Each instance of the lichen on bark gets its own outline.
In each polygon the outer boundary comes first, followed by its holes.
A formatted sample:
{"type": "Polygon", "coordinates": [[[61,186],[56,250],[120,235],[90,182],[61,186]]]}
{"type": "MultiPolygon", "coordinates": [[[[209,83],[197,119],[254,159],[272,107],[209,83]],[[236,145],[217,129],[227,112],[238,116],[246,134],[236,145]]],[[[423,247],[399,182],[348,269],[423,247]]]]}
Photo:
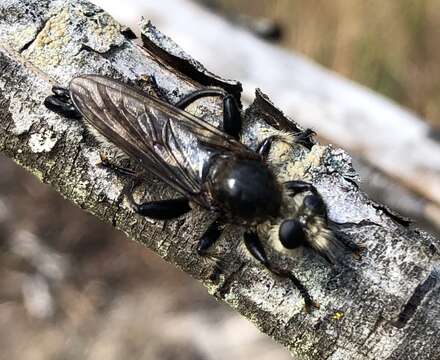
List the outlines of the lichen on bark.
{"type": "MultiPolygon", "coordinates": [[[[302,299],[288,282],[273,277],[241,250],[241,230],[232,226],[215,250],[227,265],[219,279],[212,279],[212,266],[197,256],[194,250],[197,238],[203,231],[212,215],[202,210],[197,210],[183,218],[163,224],[136,216],[119,200],[124,181],[108,171],[95,166],[99,159],[99,144],[85,132],[81,122],[63,119],[45,109],[42,103],[54,83],[65,85],[77,74],[97,73],[121,79],[136,86],[146,86],[146,77],[153,75],[171,102],[192,90],[208,85],[222,86],[238,94],[241,88],[237,82],[222,79],[203,70],[198,63],[177,55],[183,53],[170,48],[170,42],[150,25],[143,38],[143,46],[124,36],[121,26],[101,10],[85,1],[44,0],[37,3],[29,0],[10,0],[0,4],[0,68],[0,149],[43,181],[50,184],[69,200],[126,233],[128,237],[142,243],[165,259],[203,282],[211,294],[225,301],[267,333],[303,359],[409,359],[417,354],[419,359],[435,359],[439,345],[440,312],[438,276],[439,262],[438,244],[428,235],[391,214],[386,208],[369,200],[356,186],[357,176],[346,153],[338,149],[316,145],[310,152],[303,149],[280,153],[279,171],[288,176],[301,176],[313,182],[328,204],[330,218],[334,221],[350,223],[340,231],[349,239],[365,247],[361,260],[347,258],[343,265],[332,268],[315,254],[306,250],[294,257],[284,257],[271,251],[269,255],[296,273],[310,290],[312,296],[320,302],[321,308],[309,314],[302,312],[302,299]]],[[[268,122],[281,129],[298,129],[298,125],[287,118],[258,90],[254,103],[244,111],[243,143],[254,148],[257,140],[270,130],[268,122]]],[[[220,99],[207,98],[199,101],[188,110],[215,124],[221,116],[220,99]]],[[[147,199],[171,197],[174,193],[163,184],[152,178],[146,180],[141,195],[147,199]]]]}

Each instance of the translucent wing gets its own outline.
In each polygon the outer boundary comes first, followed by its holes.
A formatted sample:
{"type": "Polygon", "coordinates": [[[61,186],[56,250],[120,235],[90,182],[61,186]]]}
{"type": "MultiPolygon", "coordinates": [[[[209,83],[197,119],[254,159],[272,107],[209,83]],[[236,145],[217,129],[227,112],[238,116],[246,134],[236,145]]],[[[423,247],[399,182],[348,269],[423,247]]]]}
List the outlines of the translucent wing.
{"type": "Polygon", "coordinates": [[[178,191],[203,205],[208,207],[207,200],[200,196],[203,167],[214,153],[232,153],[251,158],[255,157],[255,153],[205,121],[156,98],[143,93],[127,85],[112,79],[95,75],[88,75],[75,78],[70,82],[70,91],[73,102],[84,117],[87,123],[91,126],[102,136],[115,145],[132,158],[138,160],[142,166],[178,191]]]}

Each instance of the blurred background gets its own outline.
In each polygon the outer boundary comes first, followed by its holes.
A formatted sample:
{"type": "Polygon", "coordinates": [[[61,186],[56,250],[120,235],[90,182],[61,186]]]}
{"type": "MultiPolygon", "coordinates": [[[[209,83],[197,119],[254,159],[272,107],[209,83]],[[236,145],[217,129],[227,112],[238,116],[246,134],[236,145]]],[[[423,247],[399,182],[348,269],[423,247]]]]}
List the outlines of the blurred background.
{"type": "MultiPolygon", "coordinates": [[[[237,359],[289,359],[290,355],[244,319],[210,297],[198,283],[164,262],[154,254],[76,208],[4,157],[0,157],[0,347],[0,359],[189,359],[204,360],[237,359]]],[[[279,0],[265,1],[223,0],[197,2],[234,24],[264,39],[301,53],[328,67],[389,97],[414,111],[428,122],[433,134],[438,134],[440,129],[440,50],[436,43],[440,37],[440,2],[433,0],[391,0],[387,1],[339,0],[279,0]]],[[[144,9],[142,0],[125,1],[123,10],[117,0],[96,0],[97,3],[134,28],[144,9]]],[[[215,64],[204,63],[208,69],[215,71],[215,64]]],[[[231,62],[228,66],[233,67],[238,63],[231,62]]]]}
{"type": "Polygon", "coordinates": [[[281,29],[280,45],[306,55],[322,65],[335,71],[386,96],[411,109],[424,118],[436,129],[440,131],[440,50],[437,41],[440,35],[440,2],[436,0],[393,0],[389,1],[371,0],[367,1],[355,0],[308,0],[243,1],[224,0],[220,1],[208,1],[212,6],[231,16],[242,14],[255,18],[266,17],[281,29]]]}

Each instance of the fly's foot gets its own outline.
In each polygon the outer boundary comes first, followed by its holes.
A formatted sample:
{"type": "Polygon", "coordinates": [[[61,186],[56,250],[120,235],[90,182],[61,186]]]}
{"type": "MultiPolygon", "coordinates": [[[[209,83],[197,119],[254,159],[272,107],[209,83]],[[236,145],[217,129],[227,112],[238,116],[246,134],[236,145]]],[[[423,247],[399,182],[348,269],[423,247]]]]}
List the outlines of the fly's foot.
{"type": "Polygon", "coordinates": [[[162,88],[160,88],[158,84],[155,76],[151,74],[152,75],[144,75],[140,77],[139,81],[141,81],[144,85],[145,83],[147,88],[147,93],[149,93],[149,95],[153,95],[165,102],[169,103],[169,100],[165,92],[162,88]]]}
{"type": "Polygon", "coordinates": [[[107,168],[109,168],[111,164],[110,163],[106,154],[102,152],[99,153],[100,159],[100,160],[96,165],[100,167],[107,168]]]}
{"type": "Polygon", "coordinates": [[[306,288],[302,283],[292,272],[285,270],[277,268],[274,266],[269,267],[268,268],[271,272],[283,278],[287,278],[291,280],[291,281],[300,293],[304,301],[304,309],[306,313],[310,313],[314,309],[320,309],[320,304],[314,301],[306,288]]]}
{"type": "Polygon", "coordinates": [[[320,305],[319,303],[315,301],[310,301],[312,302],[305,302],[304,308],[304,312],[308,314],[310,314],[313,310],[314,309],[320,309],[320,305]]]}
{"type": "Polygon", "coordinates": [[[362,258],[362,253],[364,253],[367,249],[367,247],[362,245],[356,244],[354,244],[351,249],[352,253],[352,256],[355,260],[360,261],[362,258]]]}
{"type": "Polygon", "coordinates": [[[114,172],[120,176],[123,176],[133,178],[140,178],[144,173],[143,171],[139,172],[137,172],[131,169],[123,167],[117,165],[112,163],[104,153],[100,152],[100,162],[96,165],[102,168],[108,169],[114,172]]]}
{"type": "Polygon", "coordinates": [[[81,114],[75,106],[72,101],[69,90],[60,86],[53,86],[52,91],[53,95],[51,95],[45,98],[44,103],[45,107],[50,110],[64,117],[71,119],[78,119],[83,118],[81,114]]]}
{"type": "Polygon", "coordinates": [[[316,134],[316,132],[310,129],[305,129],[305,130],[295,137],[295,142],[304,146],[309,149],[311,149],[313,147],[314,143],[313,138],[316,134]]]}

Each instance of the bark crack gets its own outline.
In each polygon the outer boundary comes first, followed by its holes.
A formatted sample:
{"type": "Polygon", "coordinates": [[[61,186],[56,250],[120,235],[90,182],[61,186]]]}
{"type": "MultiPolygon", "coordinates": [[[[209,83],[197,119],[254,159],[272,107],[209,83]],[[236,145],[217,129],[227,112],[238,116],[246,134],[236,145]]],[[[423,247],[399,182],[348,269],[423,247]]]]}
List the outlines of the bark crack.
{"type": "Polygon", "coordinates": [[[51,20],[52,19],[56,17],[58,15],[54,15],[44,20],[41,24],[37,29],[35,34],[31,40],[30,40],[21,47],[18,51],[21,54],[31,46],[42,32],[44,31],[47,25],[51,20]]]}
{"type": "Polygon", "coordinates": [[[415,314],[418,308],[429,293],[431,291],[438,285],[439,281],[440,271],[440,266],[435,266],[428,276],[424,281],[418,284],[413,293],[399,314],[397,321],[393,322],[392,325],[398,328],[402,328],[405,327],[415,314]]]}
{"type": "Polygon", "coordinates": [[[242,273],[243,269],[247,266],[247,262],[241,262],[238,267],[236,267],[233,271],[228,273],[221,284],[216,290],[214,296],[221,299],[224,299],[226,295],[231,289],[231,287],[238,275],[242,273]]]}
{"type": "Polygon", "coordinates": [[[73,157],[70,168],[68,172],[68,176],[72,176],[71,175],[75,168],[76,163],[78,158],[81,153],[82,148],[81,144],[82,143],[78,144],[77,148],[73,157]]]}

